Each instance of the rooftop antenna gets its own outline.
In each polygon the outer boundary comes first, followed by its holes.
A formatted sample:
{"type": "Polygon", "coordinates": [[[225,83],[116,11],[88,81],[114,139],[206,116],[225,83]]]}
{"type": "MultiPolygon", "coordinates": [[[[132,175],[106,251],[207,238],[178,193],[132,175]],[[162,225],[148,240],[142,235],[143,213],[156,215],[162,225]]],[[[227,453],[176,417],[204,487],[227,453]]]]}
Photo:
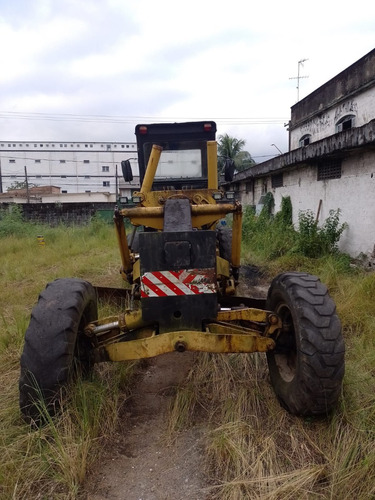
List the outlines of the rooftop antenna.
{"type": "Polygon", "coordinates": [[[296,77],[291,77],[288,79],[296,79],[297,81],[297,103],[299,100],[299,93],[300,83],[300,79],[304,78],[308,78],[308,76],[301,76],[300,73],[300,69],[301,65],[303,68],[303,63],[309,59],[302,59],[298,61],[298,72],[296,77]]]}
{"type": "Polygon", "coordinates": [[[273,146],[278,150],[280,154],[283,154],[281,150],[279,149],[277,145],[273,143],[273,144],[270,145],[273,146]]]}

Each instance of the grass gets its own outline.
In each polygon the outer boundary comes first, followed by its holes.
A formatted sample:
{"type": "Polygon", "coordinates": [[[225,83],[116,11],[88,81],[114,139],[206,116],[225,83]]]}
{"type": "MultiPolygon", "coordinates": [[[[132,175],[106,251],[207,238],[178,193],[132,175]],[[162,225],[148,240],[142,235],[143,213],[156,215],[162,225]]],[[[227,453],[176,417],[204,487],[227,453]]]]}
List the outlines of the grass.
{"type": "MultiPolygon", "coordinates": [[[[289,415],[278,403],[271,387],[265,355],[260,354],[244,355],[200,355],[185,385],[177,396],[171,416],[170,427],[172,431],[189,422],[206,422],[208,429],[206,449],[206,469],[211,485],[208,491],[212,498],[221,500],[258,499],[367,499],[375,497],[375,478],[373,472],[375,465],[375,343],[374,331],[375,311],[374,298],[375,275],[356,271],[335,275],[331,292],[337,303],[346,341],[346,371],[342,396],[337,410],[327,418],[300,418],[289,415]]],[[[316,272],[323,263],[317,262],[316,272]]]]}
{"type": "MultiPolygon", "coordinates": [[[[88,468],[98,456],[102,442],[112,434],[116,426],[119,407],[127,397],[132,376],[132,363],[98,365],[91,379],[78,382],[69,392],[69,397],[62,402],[63,409],[59,418],[48,420],[48,424],[40,430],[33,430],[21,420],[18,404],[19,361],[23,346],[24,334],[28,324],[31,309],[41,291],[48,282],[60,277],[80,277],[97,284],[121,286],[122,281],[118,273],[119,257],[113,228],[97,221],[83,228],[61,226],[57,228],[20,223],[16,220],[15,225],[8,221],[7,234],[0,236],[1,265],[0,270],[0,327],[0,384],[2,391],[0,402],[0,499],[56,498],[71,499],[79,497],[88,468]],[[38,246],[37,237],[40,233],[44,236],[45,246],[38,246]]],[[[102,315],[108,315],[107,307],[102,306],[102,315]]]]}
{"type": "MultiPolygon", "coordinates": [[[[179,429],[198,423],[207,427],[205,463],[209,484],[206,495],[219,500],[266,499],[353,499],[366,500],[375,497],[375,338],[375,274],[352,268],[348,257],[333,253],[312,259],[296,253],[263,258],[246,243],[243,250],[244,262],[261,265],[268,277],[287,270],[301,270],[316,274],[327,284],[334,299],[342,322],[346,345],[346,371],[342,396],[337,410],[328,418],[298,418],[290,415],[280,407],[271,387],[265,355],[200,355],[186,381],[177,394],[169,416],[169,433],[178,436],[179,429]]],[[[51,228],[23,224],[0,238],[0,304],[0,383],[2,390],[0,401],[0,500],[37,498],[74,499],[80,496],[87,471],[99,456],[102,445],[115,429],[119,409],[128,396],[132,378],[132,363],[99,365],[91,380],[80,381],[69,392],[69,398],[63,401],[62,414],[40,430],[32,430],[20,419],[18,403],[19,360],[31,308],[47,282],[59,277],[75,276],[87,279],[95,284],[120,285],[118,249],[112,228],[96,222],[85,228],[51,228]],[[43,234],[47,245],[40,247],[37,241],[37,234],[43,234]]],[[[109,315],[108,309],[102,307],[102,315],[109,315]]]]}
{"type": "Polygon", "coordinates": [[[286,234],[290,245],[276,247],[275,240],[281,238],[281,228],[270,223],[269,229],[263,224],[243,243],[243,263],[260,265],[269,280],[278,273],[290,270],[303,271],[318,275],[327,286],[336,304],[342,324],[346,347],[346,371],[342,393],[337,410],[327,418],[301,418],[290,415],[279,405],[271,387],[265,354],[218,355],[204,354],[199,356],[186,383],[177,394],[170,418],[171,433],[190,422],[204,422],[208,429],[206,448],[206,471],[211,484],[207,491],[211,498],[220,500],[263,499],[364,499],[375,498],[375,411],[375,274],[353,267],[348,256],[340,254],[334,249],[320,257],[308,258],[299,252],[290,252],[296,235],[286,234]],[[265,252],[259,247],[259,243],[265,246],[265,252]]]}

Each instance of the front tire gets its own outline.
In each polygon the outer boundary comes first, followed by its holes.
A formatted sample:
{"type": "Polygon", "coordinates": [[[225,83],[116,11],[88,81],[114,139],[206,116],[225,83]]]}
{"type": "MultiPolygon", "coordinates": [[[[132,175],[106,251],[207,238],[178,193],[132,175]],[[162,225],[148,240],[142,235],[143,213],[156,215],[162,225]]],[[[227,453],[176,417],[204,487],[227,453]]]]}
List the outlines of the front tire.
{"type": "Polygon", "coordinates": [[[336,405],[341,391],[344,372],[344,358],[345,350],[340,321],[336,313],[336,307],[326,288],[317,277],[304,273],[283,273],[274,279],[268,292],[267,309],[276,312],[282,320],[283,328],[276,340],[276,348],[267,354],[271,383],[280,402],[290,413],[303,416],[325,414],[329,413],[336,405]]]}
{"type": "Polygon", "coordinates": [[[90,283],[77,279],[59,279],[48,284],[46,288],[40,295],[37,303],[32,310],[30,322],[25,335],[25,342],[21,360],[21,371],[19,384],[21,412],[26,421],[39,423],[43,418],[43,407],[52,415],[54,412],[61,387],[65,386],[73,374],[79,372],[87,374],[91,368],[90,356],[91,344],[89,338],[83,334],[84,326],[97,319],[97,303],[96,292],[90,283]]]}

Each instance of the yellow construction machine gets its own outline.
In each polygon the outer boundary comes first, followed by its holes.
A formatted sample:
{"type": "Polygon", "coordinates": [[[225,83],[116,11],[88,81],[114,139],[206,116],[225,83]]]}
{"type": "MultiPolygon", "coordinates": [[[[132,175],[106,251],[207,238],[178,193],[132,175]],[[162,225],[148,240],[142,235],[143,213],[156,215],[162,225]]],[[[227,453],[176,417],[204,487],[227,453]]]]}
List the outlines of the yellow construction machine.
{"type": "MultiPolygon", "coordinates": [[[[42,399],[52,414],[60,389],[78,372],[88,373],[95,362],[122,361],[148,358],[172,351],[200,351],[214,353],[267,353],[271,382],[282,405],[291,413],[305,415],[328,413],[335,405],[340,394],[344,369],[344,345],[334,303],[317,277],[304,273],[282,273],[274,279],[269,290],[267,300],[237,296],[236,291],[239,280],[242,225],[242,207],[233,194],[218,187],[216,124],[212,121],[201,122],[148,124],[137,125],[136,132],[141,190],[133,193],[131,203],[123,208],[115,208],[114,221],[121,257],[121,274],[128,286],[121,291],[108,292],[114,296],[120,294],[125,298],[123,308],[113,317],[97,319],[97,289],[86,281],[72,278],[58,279],[46,286],[32,312],[21,359],[20,404],[22,414],[28,421],[38,421],[42,399]],[[133,230],[125,234],[130,221],[133,230]]],[[[128,160],[121,162],[125,182],[133,179],[131,164],[128,160]]],[[[227,162],[227,178],[231,177],[231,163],[227,162]]]]}

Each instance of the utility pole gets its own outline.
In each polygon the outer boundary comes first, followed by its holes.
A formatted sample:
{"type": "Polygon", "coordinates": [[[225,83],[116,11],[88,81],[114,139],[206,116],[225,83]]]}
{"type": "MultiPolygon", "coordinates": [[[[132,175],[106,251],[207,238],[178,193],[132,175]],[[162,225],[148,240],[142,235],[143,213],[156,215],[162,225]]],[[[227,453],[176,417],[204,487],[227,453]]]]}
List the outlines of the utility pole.
{"type": "Polygon", "coordinates": [[[25,175],[26,192],[27,196],[27,203],[31,203],[30,202],[29,185],[28,184],[27,167],[26,166],[24,167],[25,175]]]}
{"type": "Polygon", "coordinates": [[[308,76],[301,76],[300,73],[300,69],[301,65],[303,68],[303,63],[309,59],[302,59],[298,61],[298,69],[297,76],[295,77],[291,77],[288,79],[296,79],[297,81],[297,103],[299,100],[299,93],[300,83],[300,79],[304,78],[308,78],[308,76]]]}
{"type": "Polygon", "coordinates": [[[118,166],[116,163],[116,167],[115,176],[116,174],[115,181],[115,196],[116,202],[117,204],[118,196],[118,166]]]}
{"type": "Polygon", "coordinates": [[[2,176],[1,163],[1,158],[0,160],[0,193],[3,193],[2,176]]]}

